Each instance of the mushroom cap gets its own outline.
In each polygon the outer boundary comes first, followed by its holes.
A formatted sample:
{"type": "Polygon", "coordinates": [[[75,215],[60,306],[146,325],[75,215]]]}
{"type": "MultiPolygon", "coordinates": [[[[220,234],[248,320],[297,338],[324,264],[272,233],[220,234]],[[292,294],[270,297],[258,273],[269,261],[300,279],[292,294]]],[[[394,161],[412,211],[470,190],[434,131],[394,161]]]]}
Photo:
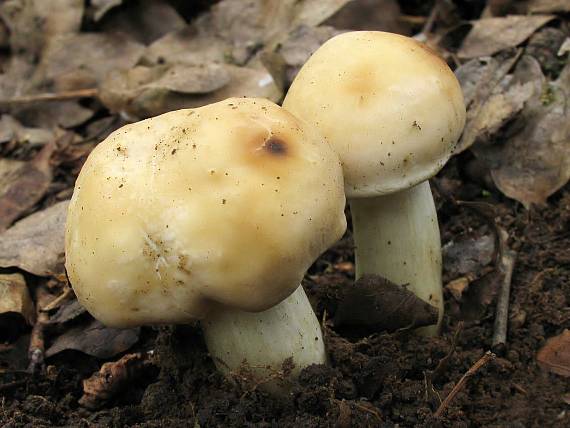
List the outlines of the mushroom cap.
{"type": "Polygon", "coordinates": [[[423,44],[411,38],[386,32],[361,31],[344,33],[330,39],[317,50],[302,68],[292,84],[282,106],[298,117],[316,126],[337,151],[343,164],[346,193],[348,197],[371,197],[403,190],[430,178],[439,171],[452,154],[465,122],[465,106],[460,85],[450,68],[438,55],[423,44]]]}
{"type": "Polygon", "coordinates": [[[66,268],[77,297],[95,318],[110,326],[170,323],[184,323],[205,317],[213,305],[220,304],[247,311],[262,311],[280,302],[296,289],[309,266],[324,250],[341,237],[346,227],[342,170],[338,156],[316,130],[269,100],[240,98],[227,100],[200,108],[174,111],[124,127],[116,131],[94,149],[81,170],[69,208],[66,230],[66,268]]]}

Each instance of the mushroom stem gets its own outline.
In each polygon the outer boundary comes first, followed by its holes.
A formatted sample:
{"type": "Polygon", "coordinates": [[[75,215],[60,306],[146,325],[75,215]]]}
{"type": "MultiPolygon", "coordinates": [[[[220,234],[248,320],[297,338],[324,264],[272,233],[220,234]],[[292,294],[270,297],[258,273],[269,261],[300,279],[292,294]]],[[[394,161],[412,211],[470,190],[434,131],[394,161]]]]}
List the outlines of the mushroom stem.
{"type": "Polygon", "coordinates": [[[326,364],[326,356],[323,339],[319,322],[302,287],[300,285],[294,293],[277,305],[265,311],[257,313],[246,312],[241,310],[224,308],[214,312],[202,323],[202,327],[207,347],[217,367],[224,373],[237,373],[245,360],[259,385],[268,392],[281,393],[286,390],[281,373],[286,358],[292,358],[294,366],[290,375],[296,377],[303,368],[313,364],[326,364]]]}
{"type": "Polygon", "coordinates": [[[435,206],[428,181],[425,181],[409,189],[386,195],[370,198],[356,198],[350,200],[354,234],[357,279],[364,274],[378,274],[397,284],[409,284],[407,288],[420,298],[439,309],[438,324],[418,329],[419,334],[430,336],[438,334],[443,314],[443,304],[441,270],[441,243],[435,206]]]}

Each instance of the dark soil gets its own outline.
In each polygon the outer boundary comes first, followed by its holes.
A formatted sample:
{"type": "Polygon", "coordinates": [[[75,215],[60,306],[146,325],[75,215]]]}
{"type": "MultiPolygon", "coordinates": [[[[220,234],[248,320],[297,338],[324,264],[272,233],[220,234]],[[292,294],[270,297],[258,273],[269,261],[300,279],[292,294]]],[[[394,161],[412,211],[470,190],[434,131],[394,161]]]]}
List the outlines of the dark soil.
{"type": "MultiPolygon", "coordinates": [[[[570,413],[562,397],[570,392],[568,379],[547,372],[536,364],[535,355],[547,338],[557,335],[570,325],[568,306],[570,297],[570,186],[551,196],[548,206],[528,211],[492,190],[485,190],[459,173],[465,159],[459,158],[450,163],[436,181],[446,199],[437,192],[443,244],[487,231],[486,220],[474,211],[453,203],[449,196],[462,200],[477,200],[492,203],[497,213],[496,222],[509,231],[508,245],[519,253],[512,281],[510,329],[506,346],[497,350],[497,358],[478,371],[456,397],[442,418],[434,418],[433,413],[457,381],[491,346],[494,318],[494,290],[486,289],[486,282],[475,282],[459,304],[450,295],[446,296],[446,314],[441,338],[422,338],[408,331],[359,337],[349,332],[341,336],[327,323],[326,338],[331,365],[306,368],[288,398],[276,399],[246,384],[228,382],[216,371],[203,343],[199,329],[191,327],[173,327],[147,330],[138,350],[155,350],[160,370],[150,371],[100,411],[89,411],[77,405],[82,393],[81,381],[100,367],[95,359],[78,353],[64,353],[49,360],[46,374],[31,378],[24,375],[3,380],[15,382],[0,391],[0,420],[5,427],[28,426],[142,426],[146,427],[203,426],[446,426],[568,426],[570,413]],[[462,318],[466,320],[456,342],[456,351],[437,375],[431,373],[450,350],[462,318]],[[491,305],[479,296],[490,294],[491,305]]],[[[333,318],[342,289],[353,282],[351,238],[347,236],[318,260],[311,269],[304,283],[319,317],[333,318]]]]}

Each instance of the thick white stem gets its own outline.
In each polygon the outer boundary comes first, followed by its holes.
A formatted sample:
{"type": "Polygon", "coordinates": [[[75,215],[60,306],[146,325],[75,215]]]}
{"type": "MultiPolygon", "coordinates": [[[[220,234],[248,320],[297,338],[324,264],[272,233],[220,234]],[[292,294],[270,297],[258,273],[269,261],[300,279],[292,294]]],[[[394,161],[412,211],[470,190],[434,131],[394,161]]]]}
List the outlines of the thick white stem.
{"type": "Polygon", "coordinates": [[[226,373],[238,370],[245,360],[262,388],[270,392],[281,393],[285,390],[283,383],[276,379],[265,382],[265,380],[273,378],[282,369],[283,361],[292,356],[294,367],[291,376],[296,377],[303,368],[313,364],[326,364],[326,355],[320,325],[303,289],[300,285],[297,290],[281,303],[266,311],[254,313],[231,309],[218,310],[202,323],[203,332],[208,349],[218,368],[226,373]]]}
{"type": "Polygon", "coordinates": [[[426,335],[434,335],[438,334],[443,314],[443,303],[441,271],[441,245],[436,210],[429,184],[427,181],[407,190],[379,197],[354,199],[350,201],[354,232],[356,267],[357,278],[366,273],[378,274],[398,284],[409,284],[408,288],[423,300],[439,308],[439,324],[419,329],[419,332],[426,335]]]}

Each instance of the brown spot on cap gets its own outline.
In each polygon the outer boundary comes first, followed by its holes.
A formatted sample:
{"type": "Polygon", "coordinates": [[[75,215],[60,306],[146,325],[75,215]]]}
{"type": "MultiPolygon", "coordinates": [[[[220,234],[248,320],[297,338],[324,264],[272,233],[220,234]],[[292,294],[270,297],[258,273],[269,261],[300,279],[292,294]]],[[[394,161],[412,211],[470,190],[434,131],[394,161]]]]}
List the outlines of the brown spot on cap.
{"type": "Polygon", "coordinates": [[[287,143],[281,139],[272,135],[268,140],[265,141],[262,147],[269,153],[276,156],[285,156],[288,150],[287,143]]]}

